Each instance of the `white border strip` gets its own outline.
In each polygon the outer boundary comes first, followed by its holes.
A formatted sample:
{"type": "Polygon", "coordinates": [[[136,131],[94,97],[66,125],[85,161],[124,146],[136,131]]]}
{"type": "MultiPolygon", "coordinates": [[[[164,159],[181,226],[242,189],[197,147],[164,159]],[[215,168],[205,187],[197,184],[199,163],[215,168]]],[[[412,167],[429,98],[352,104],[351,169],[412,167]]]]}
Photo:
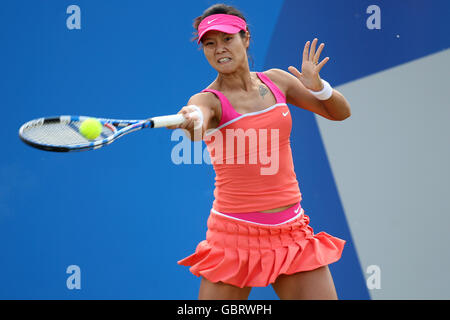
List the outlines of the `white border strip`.
{"type": "Polygon", "coordinates": [[[245,117],[250,116],[256,115],[267,112],[277,107],[282,106],[287,106],[287,104],[285,103],[277,103],[279,104],[275,104],[265,109],[258,111],[242,114],[242,115],[229,121],[214,129],[210,131],[205,133],[205,136],[212,134],[215,132],[228,125],[245,117]]]}
{"type": "MultiPolygon", "coordinates": [[[[232,219],[249,223],[257,225],[266,226],[277,226],[282,225],[289,222],[294,220],[301,216],[304,212],[303,207],[300,212],[296,216],[278,224],[264,224],[246,220],[241,219],[224,214],[217,211],[213,209],[210,210],[215,214],[219,215],[232,219]]],[[[275,211],[274,214],[276,214],[275,211]]]]}

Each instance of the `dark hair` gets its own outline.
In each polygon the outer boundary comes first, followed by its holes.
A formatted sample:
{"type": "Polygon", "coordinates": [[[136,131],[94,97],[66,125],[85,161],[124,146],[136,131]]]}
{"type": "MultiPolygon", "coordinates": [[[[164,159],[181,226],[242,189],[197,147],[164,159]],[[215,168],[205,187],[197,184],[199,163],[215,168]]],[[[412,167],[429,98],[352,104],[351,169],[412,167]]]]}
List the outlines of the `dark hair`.
{"type": "MultiPolygon", "coordinates": [[[[202,20],[211,15],[218,14],[225,14],[234,15],[246,21],[245,17],[244,16],[241,11],[240,12],[237,8],[224,4],[215,4],[210,7],[204,11],[202,15],[194,19],[193,27],[195,28],[194,36],[193,41],[198,39],[198,27],[202,20]]],[[[239,33],[242,39],[246,38],[245,37],[246,32],[242,29],[239,33]]],[[[248,25],[247,27],[247,31],[249,31],[248,25]]]]}

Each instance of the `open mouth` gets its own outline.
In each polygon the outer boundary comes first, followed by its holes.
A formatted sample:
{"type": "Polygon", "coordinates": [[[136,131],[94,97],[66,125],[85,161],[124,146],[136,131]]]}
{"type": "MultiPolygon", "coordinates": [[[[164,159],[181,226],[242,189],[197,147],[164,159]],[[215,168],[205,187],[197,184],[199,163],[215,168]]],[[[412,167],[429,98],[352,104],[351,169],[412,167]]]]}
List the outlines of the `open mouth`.
{"type": "Polygon", "coordinates": [[[226,58],[222,58],[218,60],[219,65],[220,64],[224,64],[227,63],[231,61],[231,58],[225,57],[226,58]]]}

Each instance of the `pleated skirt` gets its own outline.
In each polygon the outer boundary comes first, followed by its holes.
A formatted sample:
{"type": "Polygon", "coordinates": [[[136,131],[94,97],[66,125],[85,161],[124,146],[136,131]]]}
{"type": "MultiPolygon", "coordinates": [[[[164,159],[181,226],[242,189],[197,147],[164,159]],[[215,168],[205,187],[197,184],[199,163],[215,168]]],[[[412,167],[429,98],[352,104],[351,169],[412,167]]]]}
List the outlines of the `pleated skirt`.
{"type": "Polygon", "coordinates": [[[309,224],[310,218],[302,210],[302,214],[290,221],[279,225],[263,225],[246,221],[238,220],[211,212],[207,222],[208,228],[205,239],[198,244],[194,253],[178,262],[178,264],[190,267],[189,271],[196,276],[201,276],[212,282],[221,282],[240,287],[264,287],[274,282],[280,274],[288,275],[304,271],[309,271],[335,262],[340,259],[346,241],[332,236],[323,231],[315,234],[309,224]]]}

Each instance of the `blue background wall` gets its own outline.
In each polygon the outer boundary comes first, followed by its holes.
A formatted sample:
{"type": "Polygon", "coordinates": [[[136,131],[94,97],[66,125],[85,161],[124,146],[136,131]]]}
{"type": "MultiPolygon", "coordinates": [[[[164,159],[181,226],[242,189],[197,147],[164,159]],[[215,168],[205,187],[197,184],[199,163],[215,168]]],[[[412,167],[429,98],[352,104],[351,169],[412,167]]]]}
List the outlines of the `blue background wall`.
{"type": "MultiPolygon", "coordinates": [[[[16,133],[23,122],[43,116],[73,114],[129,119],[175,113],[186,103],[190,96],[206,87],[216,76],[195,43],[191,42],[193,20],[215,1],[85,1],[7,1],[0,4],[0,71],[0,104],[7,120],[0,128],[5,147],[0,158],[0,299],[196,299],[200,281],[175,261],[190,254],[205,236],[207,219],[213,198],[214,173],[210,165],[175,165],[171,160],[171,150],[176,143],[170,140],[171,131],[163,129],[133,134],[97,151],[71,154],[55,154],[32,149],[21,143],[16,133]],[[81,7],[81,30],[70,30],[66,27],[67,7],[73,3],[81,7]],[[77,264],[81,269],[81,290],[68,290],[66,267],[77,264]]],[[[299,66],[304,43],[316,37],[326,45],[321,58],[331,57],[321,72],[322,77],[337,86],[449,47],[448,22],[434,16],[450,10],[448,1],[336,1],[313,2],[287,0],[283,1],[235,1],[225,2],[241,9],[247,17],[253,39],[250,52],[254,61],[253,70],[263,70],[275,67],[285,69],[290,65],[299,66]],[[382,30],[368,30],[366,8],[373,3],[382,8],[382,30]]],[[[295,165],[304,199],[302,203],[316,233],[322,230],[348,240],[342,259],[330,267],[341,299],[370,299],[364,274],[314,114],[291,107],[295,121],[292,138],[295,165]]],[[[276,299],[271,287],[253,289],[250,299],[276,299]]]]}

